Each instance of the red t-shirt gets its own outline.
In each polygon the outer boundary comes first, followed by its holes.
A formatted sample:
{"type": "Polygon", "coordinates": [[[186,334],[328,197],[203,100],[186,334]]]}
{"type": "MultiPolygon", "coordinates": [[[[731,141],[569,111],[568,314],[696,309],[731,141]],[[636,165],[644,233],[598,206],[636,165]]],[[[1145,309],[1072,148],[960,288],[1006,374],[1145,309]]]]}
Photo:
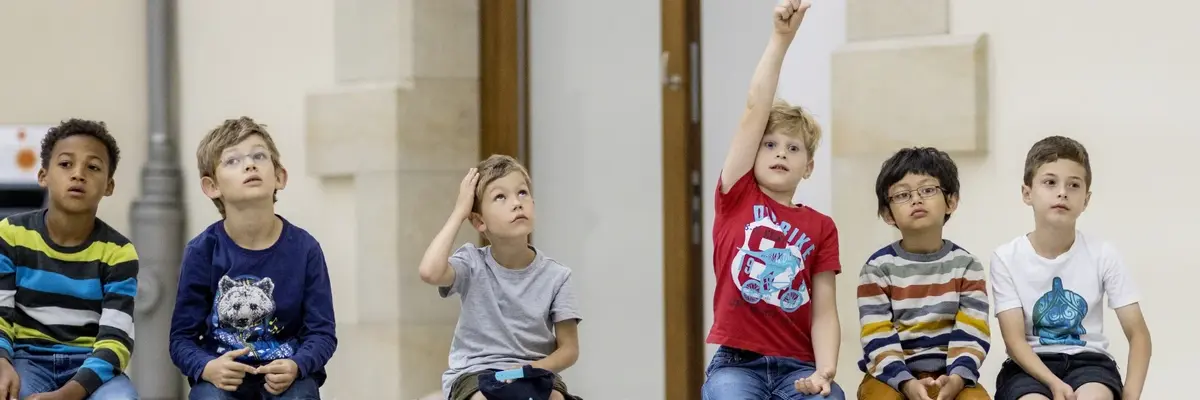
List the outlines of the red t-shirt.
{"type": "Polygon", "coordinates": [[[807,206],[799,205],[791,207],[780,204],[761,191],[751,170],[736,182],[725,195],[720,192],[721,181],[717,186],[713,231],[715,286],[714,301],[714,322],[706,342],[773,356],[787,357],[815,363],[812,345],[811,276],[821,272],[840,272],[837,229],[831,218],[807,206]]]}

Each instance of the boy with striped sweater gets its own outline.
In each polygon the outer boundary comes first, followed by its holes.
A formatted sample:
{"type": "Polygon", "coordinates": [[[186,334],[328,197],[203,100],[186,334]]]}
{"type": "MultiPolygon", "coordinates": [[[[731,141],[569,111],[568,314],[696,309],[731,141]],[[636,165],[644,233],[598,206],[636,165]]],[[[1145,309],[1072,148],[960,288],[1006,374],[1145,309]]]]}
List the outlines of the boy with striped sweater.
{"type": "Polygon", "coordinates": [[[114,192],[114,175],[120,155],[117,144],[102,122],[72,119],[50,129],[41,144],[41,163],[37,182],[48,191],[48,208],[10,216],[0,222],[0,399],[52,400],[115,399],[125,400],[138,398],[132,383],[124,374],[134,347],[134,301],[137,292],[138,258],[133,245],[120,233],[96,217],[99,201],[114,192]]]}
{"type": "Polygon", "coordinates": [[[983,266],[973,255],[942,237],[944,225],[959,203],[959,183],[956,165],[946,153],[933,148],[907,148],[899,151],[883,164],[876,185],[879,216],[900,230],[902,239],[883,248],[872,255],[861,271],[858,299],[864,357],[858,365],[867,375],[859,388],[858,399],[961,400],[989,399],[988,393],[978,385],[978,371],[989,349],[988,301],[983,266]]]}

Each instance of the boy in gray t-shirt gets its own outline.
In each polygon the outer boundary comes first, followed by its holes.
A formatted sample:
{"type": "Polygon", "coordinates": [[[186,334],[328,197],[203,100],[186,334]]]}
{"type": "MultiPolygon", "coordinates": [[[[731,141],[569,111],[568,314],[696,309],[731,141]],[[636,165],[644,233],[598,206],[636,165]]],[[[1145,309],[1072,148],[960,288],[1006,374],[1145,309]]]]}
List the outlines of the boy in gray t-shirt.
{"type": "Polygon", "coordinates": [[[460,294],[462,309],[451,345],[448,370],[443,374],[443,394],[450,400],[485,400],[479,392],[479,376],[525,365],[554,372],[552,400],[580,399],[571,395],[558,374],[575,363],[579,353],[577,327],[580,317],[571,283],[571,271],[528,244],[535,216],[528,171],[511,156],[493,155],[468,172],[461,183],[459,197],[448,221],[426,250],[420,265],[420,276],[424,282],[437,286],[442,297],[460,294]],[[450,250],[461,223],[467,219],[492,244],[483,248],[467,243],[450,255],[450,250]]]}

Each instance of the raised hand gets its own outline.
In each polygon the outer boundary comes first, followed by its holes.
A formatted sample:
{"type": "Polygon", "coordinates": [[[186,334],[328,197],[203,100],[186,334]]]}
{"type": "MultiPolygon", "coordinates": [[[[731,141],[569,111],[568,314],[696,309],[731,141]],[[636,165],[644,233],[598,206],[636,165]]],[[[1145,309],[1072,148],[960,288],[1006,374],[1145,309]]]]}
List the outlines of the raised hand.
{"type": "Polygon", "coordinates": [[[780,0],[774,11],[774,27],[776,33],[787,35],[794,34],[797,30],[811,4],[810,0],[780,0]]]}
{"type": "Polygon", "coordinates": [[[479,174],[476,168],[471,168],[460,183],[459,194],[456,201],[454,212],[457,218],[465,219],[469,216],[472,209],[475,198],[475,192],[479,177],[479,174]]]}
{"type": "Polygon", "coordinates": [[[207,363],[202,373],[202,378],[222,390],[229,391],[236,391],[241,384],[246,373],[255,374],[256,368],[234,361],[238,357],[245,355],[249,352],[249,348],[243,348],[224,353],[219,357],[207,363]]]}

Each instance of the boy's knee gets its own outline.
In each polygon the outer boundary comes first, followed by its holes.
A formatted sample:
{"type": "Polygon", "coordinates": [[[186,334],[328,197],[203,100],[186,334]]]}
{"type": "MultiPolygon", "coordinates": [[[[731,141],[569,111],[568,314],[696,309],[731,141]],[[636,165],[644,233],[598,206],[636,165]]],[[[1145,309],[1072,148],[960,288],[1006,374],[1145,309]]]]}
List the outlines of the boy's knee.
{"type": "Polygon", "coordinates": [[[480,392],[475,392],[470,398],[470,400],[486,400],[486,397],[480,392]]]}
{"type": "Polygon", "coordinates": [[[1050,400],[1049,398],[1043,395],[1039,394],[1029,394],[1021,397],[1017,400],[1050,400]]]}
{"type": "Polygon", "coordinates": [[[845,400],[845,395],[842,388],[836,382],[832,382],[830,388],[830,394],[822,398],[825,400],[845,400]]]}
{"type": "Polygon", "coordinates": [[[556,391],[552,391],[550,396],[550,400],[565,400],[565,398],[561,392],[554,390],[556,391]]]}
{"type": "Polygon", "coordinates": [[[1103,384],[1094,382],[1085,384],[1075,390],[1076,398],[1079,400],[1113,400],[1114,396],[1111,389],[1107,386],[1103,384]]]}
{"type": "Polygon", "coordinates": [[[955,400],[990,400],[992,399],[985,389],[979,386],[971,388],[966,388],[959,392],[955,400]]]}

